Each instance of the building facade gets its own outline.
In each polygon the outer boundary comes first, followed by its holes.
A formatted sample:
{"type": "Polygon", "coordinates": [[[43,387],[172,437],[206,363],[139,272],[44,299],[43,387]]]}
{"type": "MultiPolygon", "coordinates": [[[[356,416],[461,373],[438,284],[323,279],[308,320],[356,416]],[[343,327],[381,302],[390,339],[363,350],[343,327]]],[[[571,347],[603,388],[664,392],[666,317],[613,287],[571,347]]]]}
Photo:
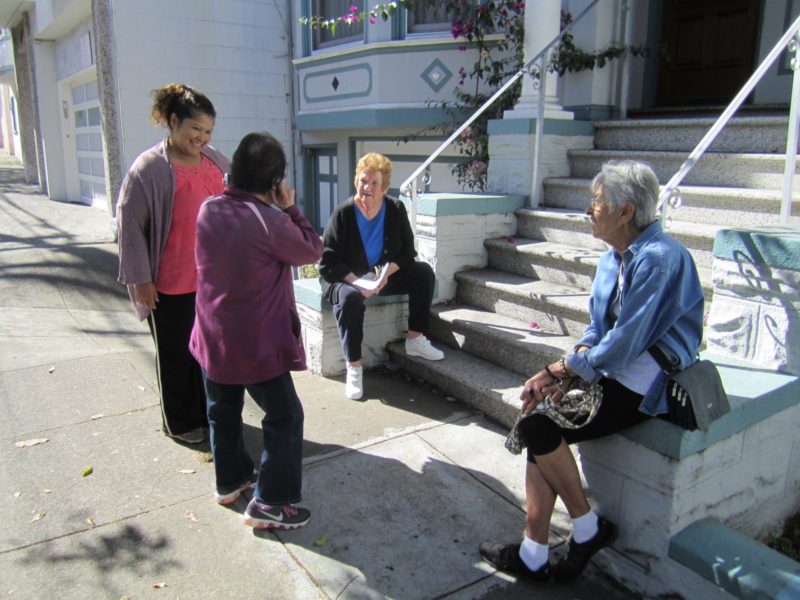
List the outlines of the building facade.
{"type": "MultiPolygon", "coordinates": [[[[165,135],[149,123],[150,91],[168,82],[187,82],[208,94],[219,111],[212,143],[230,156],[238,140],[250,130],[268,130],[281,140],[291,158],[289,178],[296,186],[308,217],[321,230],[335,205],[351,195],[354,161],[366,151],[381,151],[395,161],[394,190],[445,139],[440,127],[451,119],[437,103],[452,102],[460,70],[475,61],[475,47],[452,35],[449,15],[420,1],[413,11],[399,10],[387,20],[365,20],[332,33],[302,25],[298,19],[315,15],[332,17],[364,9],[364,0],[225,0],[10,0],[0,5],[0,25],[11,32],[14,71],[0,71],[0,85],[4,83],[4,143],[23,159],[27,173],[53,199],[97,204],[113,212],[113,200],[124,172],[138,154],[165,135]]],[[[689,107],[718,107],[729,100],[800,11],[799,0],[705,0],[694,2],[601,0],[573,29],[575,44],[589,52],[620,43],[651,48],[650,56],[609,62],[604,68],[547,77],[545,121],[558,150],[590,141],[592,120],[617,117],[621,104],[633,109],[683,110],[689,107]]],[[[521,101],[490,127],[498,154],[490,161],[489,188],[494,192],[533,194],[530,181],[517,175],[529,161],[537,92],[531,77],[525,77],[521,101]],[[504,156],[502,148],[513,148],[513,156],[504,156]]],[[[557,34],[565,12],[576,18],[591,0],[531,0],[526,7],[526,58],[531,58],[557,34]]],[[[788,104],[791,74],[785,63],[773,67],[748,103],[780,109],[788,104]]],[[[426,190],[455,191],[459,187],[449,168],[462,158],[452,148],[432,164],[426,190]]],[[[558,174],[564,163],[555,160],[548,174],[558,174]]],[[[487,39],[502,39],[500,31],[487,39]]]]}

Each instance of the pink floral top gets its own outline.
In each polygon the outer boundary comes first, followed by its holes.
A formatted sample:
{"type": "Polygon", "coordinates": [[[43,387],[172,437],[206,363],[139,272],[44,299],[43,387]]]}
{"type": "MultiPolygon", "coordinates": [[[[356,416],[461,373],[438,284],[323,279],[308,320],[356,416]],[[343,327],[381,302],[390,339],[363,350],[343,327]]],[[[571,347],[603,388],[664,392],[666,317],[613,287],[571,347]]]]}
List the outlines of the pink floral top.
{"type": "Polygon", "coordinates": [[[158,291],[168,294],[182,294],[196,292],[197,276],[195,258],[196,224],[200,207],[207,197],[221,194],[224,189],[223,175],[220,169],[206,156],[202,156],[201,164],[194,167],[172,164],[175,175],[174,205],[170,229],[164,250],[162,254],[155,283],[158,291]]]}

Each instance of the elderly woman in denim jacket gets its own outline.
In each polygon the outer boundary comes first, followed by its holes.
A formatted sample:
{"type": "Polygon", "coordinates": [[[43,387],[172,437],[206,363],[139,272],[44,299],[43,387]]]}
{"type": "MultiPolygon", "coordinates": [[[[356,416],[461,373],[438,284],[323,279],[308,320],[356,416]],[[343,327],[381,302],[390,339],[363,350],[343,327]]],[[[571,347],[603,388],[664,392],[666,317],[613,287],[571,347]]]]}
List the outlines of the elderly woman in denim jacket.
{"type": "Polygon", "coordinates": [[[511,572],[538,583],[570,580],[579,575],[595,552],[611,544],[617,536],[616,525],[593,511],[583,491],[578,467],[567,445],[608,435],[667,411],[667,376],[651,354],[653,348],[680,370],[695,362],[702,335],[704,298],[693,258],[683,246],[663,231],[656,214],[659,185],[653,170],[639,162],[606,163],[592,183],[593,199],[586,212],[590,220],[592,235],[612,246],[599,261],[590,296],[590,324],[571,354],[545,367],[526,381],[521,396],[523,413],[528,413],[548,395],[557,402],[562,396],[559,387],[567,390],[574,377],[601,384],[604,398],[594,420],[577,429],[563,429],[543,414],[534,414],[520,422],[520,433],[527,448],[526,487],[527,514],[525,536],[521,544],[481,543],[480,551],[484,558],[498,569],[511,572]],[[572,520],[572,534],[566,555],[552,567],[549,562],[548,533],[557,496],[562,499],[572,520]]]}

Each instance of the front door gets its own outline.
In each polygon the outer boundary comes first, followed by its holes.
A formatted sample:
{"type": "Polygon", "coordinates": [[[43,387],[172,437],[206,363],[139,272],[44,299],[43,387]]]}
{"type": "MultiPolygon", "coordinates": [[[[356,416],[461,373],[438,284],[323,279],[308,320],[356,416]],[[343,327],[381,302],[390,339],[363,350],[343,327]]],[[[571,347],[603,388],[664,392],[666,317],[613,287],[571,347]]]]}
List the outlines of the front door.
{"type": "Polygon", "coordinates": [[[661,61],[656,103],[660,106],[728,104],[753,72],[755,63],[757,31],[762,0],[663,0],[662,41],[666,46],[667,57],[661,61]]]}

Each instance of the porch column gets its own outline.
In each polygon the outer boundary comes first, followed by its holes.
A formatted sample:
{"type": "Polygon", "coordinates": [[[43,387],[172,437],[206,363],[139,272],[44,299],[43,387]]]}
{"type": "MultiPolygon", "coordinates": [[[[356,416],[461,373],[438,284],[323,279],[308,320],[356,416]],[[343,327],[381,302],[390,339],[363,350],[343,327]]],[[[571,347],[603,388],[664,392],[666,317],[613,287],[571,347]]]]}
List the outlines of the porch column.
{"type": "MultiPolygon", "coordinates": [[[[524,17],[525,21],[524,60],[526,64],[538,54],[560,32],[561,6],[561,0],[537,0],[526,5],[524,17]]],[[[504,118],[535,118],[539,94],[539,90],[534,88],[534,79],[526,74],[523,78],[522,90],[520,98],[512,111],[507,111],[504,118]]],[[[554,73],[547,73],[546,78],[545,103],[544,118],[573,119],[572,112],[564,111],[557,98],[558,84],[558,75],[554,73]]]]}

